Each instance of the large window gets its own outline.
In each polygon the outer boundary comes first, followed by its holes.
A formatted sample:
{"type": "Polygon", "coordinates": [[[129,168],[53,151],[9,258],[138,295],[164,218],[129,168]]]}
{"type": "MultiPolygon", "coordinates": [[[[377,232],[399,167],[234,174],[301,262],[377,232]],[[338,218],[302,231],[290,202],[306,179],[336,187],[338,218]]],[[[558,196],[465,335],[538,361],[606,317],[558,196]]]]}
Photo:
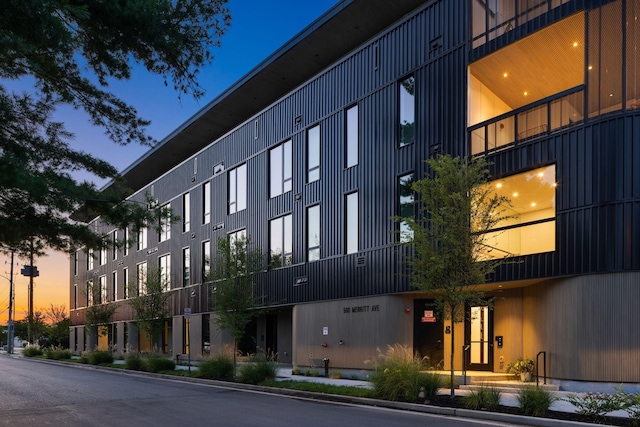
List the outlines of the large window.
{"type": "Polygon", "coordinates": [[[93,284],[93,280],[89,280],[86,285],[86,306],[89,307],[93,305],[94,297],[95,290],[93,284]]]}
{"type": "Polygon", "coordinates": [[[160,281],[163,289],[171,289],[171,277],[170,258],[170,254],[165,254],[167,255],[160,256],[159,259],[160,281]]]}
{"type": "Polygon", "coordinates": [[[292,215],[290,214],[272,220],[269,222],[270,244],[270,264],[271,268],[277,268],[293,264],[292,263],[293,232],[292,219],[292,215]]]}
{"type": "Polygon", "coordinates": [[[358,193],[354,192],[345,196],[345,221],[346,253],[349,254],[358,252],[359,248],[358,244],[359,230],[359,212],[358,193]]]}
{"type": "Polygon", "coordinates": [[[183,206],[182,215],[182,232],[190,232],[190,193],[185,193],[182,197],[183,206]]]}
{"type": "Polygon", "coordinates": [[[190,286],[191,282],[190,261],[190,247],[186,247],[182,249],[182,286],[185,287],[190,286]]]}
{"type": "Polygon", "coordinates": [[[143,295],[146,294],[146,290],[147,268],[147,264],[148,263],[145,262],[137,264],[136,269],[136,295],[133,296],[143,295]]]}
{"type": "Polygon", "coordinates": [[[346,151],[345,155],[347,168],[354,166],[358,164],[359,148],[359,121],[358,106],[356,105],[346,109],[346,133],[345,137],[346,143],[346,151]]]}
{"type": "Polygon", "coordinates": [[[207,182],[203,184],[202,191],[202,224],[209,224],[211,219],[211,182],[207,182]]]}
{"type": "Polygon", "coordinates": [[[201,273],[203,282],[207,282],[212,280],[210,272],[211,268],[211,241],[204,241],[201,246],[202,252],[201,250],[202,257],[201,261],[202,269],[201,273]]]}
{"type": "Polygon", "coordinates": [[[107,284],[107,277],[103,275],[99,277],[99,289],[97,294],[100,300],[95,303],[99,304],[103,304],[107,302],[108,301],[107,284]]]}
{"type": "Polygon", "coordinates": [[[103,241],[102,244],[103,246],[101,247],[99,253],[99,265],[103,265],[106,264],[107,254],[107,248],[108,247],[104,246],[107,243],[103,241]]]}
{"type": "Polygon", "coordinates": [[[88,249],[87,254],[87,270],[92,270],[94,265],[94,253],[93,249],[88,249]]]}
{"type": "Polygon", "coordinates": [[[137,250],[142,250],[147,248],[147,236],[148,230],[146,226],[143,226],[139,228],[137,235],[137,250]]]}
{"type": "Polygon", "coordinates": [[[555,250],[555,222],[556,214],[555,207],[556,195],[555,164],[493,181],[487,185],[492,185],[497,194],[507,197],[511,202],[511,206],[505,207],[504,214],[506,218],[497,225],[492,232],[486,234],[482,242],[485,249],[482,255],[487,258],[503,258],[509,256],[525,255],[553,251],[555,250]]]}
{"type": "Polygon", "coordinates": [[[320,126],[317,125],[307,130],[307,181],[308,183],[316,181],[320,179],[320,140],[320,126]]]}
{"type": "Polygon", "coordinates": [[[310,262],[319,260],[321,256],[320,246],[321,248],[320,231],[320,206],[318,205],[307,208],[307,260],[310,262]]]}
{"type": "Polygon", "coordinates": [[[123,267],[122,284],[123,294],[122,294],[124,299],[128,298],[129,290],[129,270],[126,266],[124,269],[123,267]]]}
{"type": "Polygon", "coordinates": [[[228,234],[228,238],[232,246],[238,239],[245,239],[246,237],[246,229],[242,229],[235,231],[228,234]]]}
{"type": "Polygon", "coordinates": [[[400,147],[411,144],[415,142],[415,78],[411,76],[399,82],[398,87],[399,117],[399,145],[400,147]]]}
{"type": "MultiPolygon", "coordinates": [[[[405,218],[414,218],[414,193],[412,187],[414,174],[412,173],[399,177],[398,182],[398,216],[405,218]]],[[[406,221],[399,221],[399,240],[403,243],[413,240],[413,231],[406,221]]]]}
{"type": "Polygon", "coordinates": [[[171,218],[168,216],[170,212],[170,203],[167,203],[160,208],[159,231],[159,241],[162,242],[167,240],[171,238],[171,218]]]}
{"type": "Polygon", "coordinates": [[[269,156],[270,162],[270,197],[274,197],[292,190],[292,144],[291,140],[289,140],[270,150],[269,156]]]}
{"type": "Polygon", "coordinates": [[[228,213],[232,214],[246,209],[247,191],[247,174],[246,163],[229,171],[228,192],[228,213]]]}

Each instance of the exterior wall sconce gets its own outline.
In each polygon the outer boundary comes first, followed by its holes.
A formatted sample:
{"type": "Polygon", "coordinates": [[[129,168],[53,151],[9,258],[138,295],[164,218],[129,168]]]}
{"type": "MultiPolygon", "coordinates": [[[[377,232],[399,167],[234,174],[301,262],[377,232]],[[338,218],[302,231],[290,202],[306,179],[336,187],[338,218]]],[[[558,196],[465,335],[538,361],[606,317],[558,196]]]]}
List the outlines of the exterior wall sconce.
{"type": "Polygon", "coordinates": [[[321,346],[326,348],[327,346],[328,348],[328,344],[327,342],[323,342],[322,344],[321,342],[321,346]]]}
{"type": "Polygon", "coordinates": [[[344,341],[343,340],[339,340],[339,345],[344,345],[344,341]]]}

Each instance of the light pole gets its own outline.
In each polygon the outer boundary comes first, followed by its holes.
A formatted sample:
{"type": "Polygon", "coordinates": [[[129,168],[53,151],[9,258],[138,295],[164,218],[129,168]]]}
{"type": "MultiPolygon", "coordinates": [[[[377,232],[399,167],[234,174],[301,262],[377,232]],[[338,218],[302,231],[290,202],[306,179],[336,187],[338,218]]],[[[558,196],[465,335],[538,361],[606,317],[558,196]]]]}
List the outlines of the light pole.
{"type": "Polygon", "coordinates": [[[13,351],[13,317],[12,319],[13,307],[14,294],[13,287],[13,278],[14,256],[14,252],[12,249],[11,254],[11,261],[10,274],[9,278],[4,276],[0,276],[8,280],[10,284],[9,307],[7,333],[7,351],[10,355],[13,351]]]}

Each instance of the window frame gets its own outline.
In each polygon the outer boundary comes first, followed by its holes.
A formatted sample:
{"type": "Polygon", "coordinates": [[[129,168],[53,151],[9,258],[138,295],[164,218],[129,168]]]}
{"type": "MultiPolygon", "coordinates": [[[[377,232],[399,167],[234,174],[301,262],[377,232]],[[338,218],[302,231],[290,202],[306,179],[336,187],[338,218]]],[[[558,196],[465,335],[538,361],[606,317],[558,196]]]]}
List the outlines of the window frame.
{"type": "Polygon", "coordinates": [[[306,130],[307,166],[307,183],[312,183],[321,179],[321,165],[322,161],[321,156],[321,140],[322,134],[320,125],[319,123],[310,127],[306,130]],[[311,162],[315,160],[317,164],[311,162]]]}
{"type": "Polygon", "coordinates": [[[360,132],[360,123],[359,104],[354,104],[345,109],[345,168],[350,168],[359,164],[360,132]],[[355,109],[355,129],[353,128],[354,124],[352,120],[354,118],[351,114],[355,109]]]}
{"type": "Polygon", "coordinates": [[[234,214],[246,209],[247,205],[247,164],[244,163],[228,171],[228,214],[234,214]]]}
{"type": "Polygon", "coordinates": [[[306,236],[307,262],[315,262],[322,259],[321,246],[321,230],[322,232],[321,223],[321,208],[319,203],[306,207],[306,236]],[[314,214],[317,224],[317,245],[311,245],[312,238],[311,217],[311,211],[317,209],[317,214],[314,214]],[[317,251],[317,255],[311,256],[317,251]]]}
{"type": "Polygon", "coordinates": [[[273,198],[292,191],[293,187],[293,144],[292,139],[288,139],[269,150],[269,198],[273,198]]]}
{"type": "MultiPolygon", "coordinates": [[[[415,75],[411,74],[397,81],[397,100],[398,104],[397,113],[398,115],[396,124],[397,128],[397,147],[401,148],[412,145],[416,142],[416,119],[417,105],[415,92],[416,82],[415,75]],[[413,128],[413,132],[409,141],[405,142],[404,130],[402,120],[407,114],[411,114],[413,128]],[[406,105],[405,100],[404,93],[411,96],[412,101],[410,111],[404,111],[406,110],[402,107],[406,105]],[[413,94],[409,94],[404,85],[403,84],[411,79],[413,84],[413,94]]],[[[409,124],[408,120],[406,123],[409,124]]]]}

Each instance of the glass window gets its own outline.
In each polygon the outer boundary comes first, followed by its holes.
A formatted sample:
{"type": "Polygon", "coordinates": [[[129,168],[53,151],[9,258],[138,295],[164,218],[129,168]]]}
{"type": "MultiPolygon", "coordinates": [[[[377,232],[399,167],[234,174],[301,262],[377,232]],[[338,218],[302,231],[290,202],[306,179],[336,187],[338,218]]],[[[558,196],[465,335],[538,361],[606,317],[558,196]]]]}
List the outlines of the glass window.
{"type": "Polygon", "coordinates": [[[246,163],[229,171],[228,206],[228,213],[232,214],[240,211],[246,209],[246,192],[247,190],[246,163]]]}
{"type": "Polygon", "coordinates": [[[270,240],[270,264],[271,268],[277,268],[293,264],[292,263],[292,235],[293,231],[292,222],[292,215],[290,214],[271,220],[269,224],[270,240]]]}
{"type": "Polygon", "coordinates": [[[320,126],[318,125],[307,130],[307,181],[308,183],[316,181],[320,179],[320,126]]]}
{"type": "Polygon", "coordinates": [[[292,190],[292,143],[290,139],[282,144],[270,150],[270,197],[274,197],[292,190]]]}
{"type": "Polygon", "coordinates": [[[94,261],[94,253],[93,249],[88,249],[87,254],[87,270],[91,270],[93,269],[94,261]]]}
{"type": "Polygon", "coordinates": [[[401,147],[415,142],[415,80],[413,76],[411,76],[400,82],[398,86],[399,96],[399,146],[401,147]]]}
{"type": "Polygon", "coordinates": [[[232,232],[228,234],[228,238],[232,245],[233,244],[234,244],[236,240],[246,238],[246,229],[243,229],[232,232]]]}
{"type": "Polygon", "coordinates": [[[126,266],[123,270],[122,281],[123,298],[125,299],[128,298],[129,284],[129,270],[126,266]]]}
{"type": "Polygon", "coordinates": [[[171,276],[170,259],[170,255],[168,254],[159,257],[159,262],[160,276],[161,284],[163,289],[171,289],[171,276]]]}
{"type": "Polygon", "coordinates": [[[117,230],[114,230],[112,234],[111,244],[112,248],[112,260],[116,260],[117,258],[117,230]]]}
{"type": "Polygon", "coordinates": [[[203,203],[202,208],[202,224],[209,224],[211,219],[211,182],[207,182],[203,184],[202,191],[203,195],[202,196],[203,203]]]}
{"type": "Polygon", "coordinates": [[[210,272],[211,262],[211,246],[210,241],[203,241],[202,244],[202,257],[201,261],[203,282],[207,282],[213,280],[210,276],[211,270],[210,272]]]}
{"type": "Polygon", "coordinates": [[[525,255],[551,251],[555,251],[555,201],[556,197],[555,164],[493,181],[490,184],[498,195],[507,197],[511,202],[511,206],[506,206],[502,213],[505,217],[492,231],[483,235],[480,244],[484,249],[481,256],[485,258],[503,258],[509,256],[525,255]]]}
{"type": "Polygon", "coordinates": [[[346,110],[346,167],[348,168],[358,164],[359,148],[359,121],[358,106],[356,105],[346,110]]]}
{"type": "Polygon", "coordinates": [[[138,231],[137,238],[137,250],[142,250],[147,248],[147,233],[148,231],[146,226],[142,226],[138,231]]]}
{"type": "Polygon", "coordinates": [[[98,304],[102,304],[107,302],[108,300],[107,287],[107,280],[106,276],[100,276],[99,279],[99,290],[98,295],[100,300],[95,302],[98,304]]]}
{"type": "Polygon", "coordinates": [[[73,303],[73,308],[76,309],[78,308],[78,288],[77,284],[74,284],[74,288],[73,303]]]}
{"type": "Polygon", "coordinates": [[[160,220],[159,241],[162,242],[168,240],[171,236],[171,220],[167,216],[170,211],[170,203],[167,203],[160,208],[160,217],[159,222],[160,220]]]}
{"type": "Polygon", "coordinates": [[[74,254],[74,275],[77,275],[78,273],[79,263],[78,259],[79,255],[78,251],[77,250],[74,254]]]}
{"type": "Polygon", "coordinates": [[[146,291],[147,263],[145,262],[136,265],[136,296],[141,295],[145,295],[146,291]]]}
{"type": "Polygon", "coordinates": [[[191,280],[190,271],[190,249],[191,248],[187,247],[182,249],[182,276],[183,284],[182,282],[183,287],[190,286],[190,278],[191,280]]]}
{"type": "Polygon", "coordinates": [[[95,290],[94,289],[92,280],[87,281],[86,290],[86,306],[88,307],[93,305],[94,298],[93,298],[95,290]]]}
{"type": "Polygon", "coordinates": [[[124,235],[123,236],[124,243],[123,244],[123,256],[128,256],[129,250],[129,241],[130,237],[129,236],[129,232],[127,227],[126,226],[123,230],[124,235]]]}
{"type": "Polygon", "coordinates": [[[183,232],[190,232],[190,193],[184,193],[182,199],[183,205],[182,220],[182,224],[183,232]]]}
{"type": "MultiPolygon", "coordinates": [[[[107,254],[107,249],[105,246],[101,247],[101,248],[99,252],[99,265],[103,265],[106,264],[107,254]]],[[[103,240],[103,245],[106,244],[103,240]]]]}
{"type": "Polygon", "coordinates": [[[118,299],[117,292],[117,273],[118,272],[114,271],[112,273],[112,279],[111,296],[111,300],[114,301],[118,299]]]}
{"type": "Polygon", "coordinates": [[[321,256],[320,251],[321,240],[320,239],[320,206],[318,205],[307,208],[307,241],[308,261],[310,262],[319,260],[321,256]]]}
{"type": "Polygon", "coordinates": [[[632,109],[636,109],[640,108],[640,3],[632,1],[627,1],[627,10],[626,15],[627,19],[626,26],[626,64],[627,108],[632,109]]]}
{"type": "MultiPolygon", "coordinates": [[[[414,193],[412,187],[414,179],[413,173],[399,177],[398,182],[398,213],[401,218],[414,218],[414,209],[413,205],[414,201],[414,193]]],[[[400,242],[405,243],[413,240],[413,231],[406,221],[400,221],[399,224],[400,242]]]]}
{"type": "Polygon", "coordinates": [[[350,254],[358,252],[359,248],[358,244],[359,228],[359,215],[358,211],[359,207],[358,200],[358,191],[347,195],[346,194],[345,213],[346,254],[350,254]]]}

